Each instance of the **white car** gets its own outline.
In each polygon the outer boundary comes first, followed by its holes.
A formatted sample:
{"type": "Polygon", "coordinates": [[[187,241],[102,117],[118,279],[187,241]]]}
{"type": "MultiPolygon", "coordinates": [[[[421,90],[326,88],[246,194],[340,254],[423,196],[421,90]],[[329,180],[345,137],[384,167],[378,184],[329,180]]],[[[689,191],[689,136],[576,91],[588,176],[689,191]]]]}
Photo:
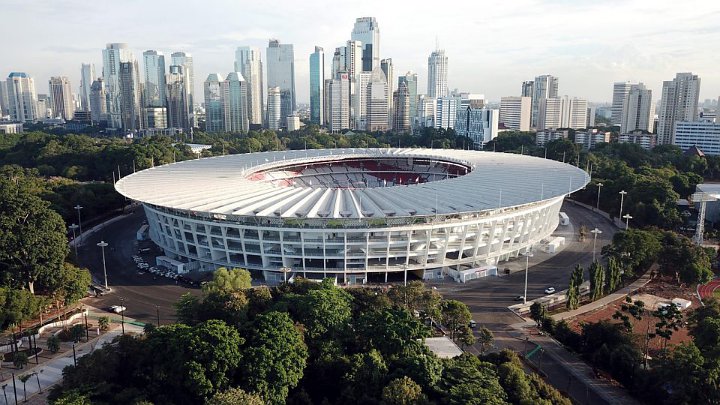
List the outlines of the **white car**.
{"type": "Polygon", "coordinates": [[[548,294],[554,294],[556,291],[554,287],[549,287],[545,289],[545,293],[548,294]]]}
{"type": "Polygon", "coordinates": [[[118,313],[124,312],[126,311],[126,307],[118,305],[114,305],[109,308],[109,309],[111,312],[118,313]]]}

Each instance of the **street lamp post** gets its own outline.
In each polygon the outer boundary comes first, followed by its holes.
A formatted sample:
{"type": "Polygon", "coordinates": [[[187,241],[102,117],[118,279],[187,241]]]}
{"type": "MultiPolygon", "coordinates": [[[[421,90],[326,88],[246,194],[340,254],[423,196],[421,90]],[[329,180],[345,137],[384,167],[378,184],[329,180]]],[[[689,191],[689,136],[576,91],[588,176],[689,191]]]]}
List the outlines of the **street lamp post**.
{"type": "Polygon", "coordinates": [[[530,251],[526,253],[525,252],[526,260],[526,267],[525,272],[524,289],[523,300],[523,304],[527,304],[527,292],[528,282],[529,262],[529,258],[534,256],[534,254],[530,251]]]}
{"type": "Polygon", "coordinates": [[[602,231],[596,227],[592,230],[590,232],[594,234],[593,251],[593,262],[595,262],[596,258],[596,243],[598,234],[602,234],[602,231]]]}
{"type": "Polygon", "coordinates": [[[619,193],[621,196],[620,208],[619,215],[618,215],[621,219],[622,217],[624,198],[627,193],[625,190],[621,190],[619,193]]]}
{"type": "Polygon", "coordinates": [[[633,218],[630,214],[627,214],[622,217],[623,218],[626,220],[626,225],[625,230],[627,231],[629,228],[629,220],[633,218]]]}
{"type": "Polygon", "coordinates": [[[68,227],[72,230],[73,238],[73,242],[75,254],[75,260],[78,260],[78,253],[77,246],[76,233],[75,231],[78,227],[79,226],[73,223],[68,227]]]}
{"type": "Polygon", "coordinates": [[[600,199],[600,195],[601,187],[603,187],[603,183],[597,183],[598,190],[597,195],[597,205],[596,210],[599,211],[600,211],[599,209],[600,199]]]}
{"type": "Polygon", "coordinates": [[[106,242],[102,241],[98,243],[97,242],[97,246],[101,247],[102,251],[103,268],[104,274],[104,285],[106,290],[108,290],[108,283],[107,278],[106,263],[104,249],[109,244],[106,242]]]}
{"type": "Polygon", "coordinates": [[[121,305],[120,303],[121,322],[122,334],[123,335],[125,334],[124,325],[124,314],[125,310],[124,303],[124,299],[125,298],[121,297],[120,298],[121,305]]]}
{"type": "Polygon", "coordinates": [[[79,229],[79,236],[81,242],[82,240],[83,233],[82,228],[81,215],[80,210],[84,208],[78,204],[74,207],[73,208],[77,210],[78,215],[79,229]]]}
{"type": "Polygon", "coordinates": [[[284,283],[287,283],[287,273],[291,272],[293,270],[289,267],[281,267],[280,270],[283,273],[284,277],[284,283]]]}
{"type": "Polygon", "coordinates": [[[158,305],[155,305],[156,307],[157,322],[157,326],[160,327],[160,318],[159,309],[158,305]]]}

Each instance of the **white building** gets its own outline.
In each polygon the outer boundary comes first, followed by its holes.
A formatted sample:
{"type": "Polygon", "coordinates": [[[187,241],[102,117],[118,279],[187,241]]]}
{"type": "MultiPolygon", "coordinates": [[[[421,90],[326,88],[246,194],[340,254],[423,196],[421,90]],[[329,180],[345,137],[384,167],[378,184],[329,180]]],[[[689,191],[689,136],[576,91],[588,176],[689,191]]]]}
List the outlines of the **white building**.
{"type": "MultiPolygon", "coordinates": [[[[362,42],[362,71],[370,72],[380,65],[380,32],[378,24],[375,17],[361,17],[356,19],[351,35],[351,40],[362,42]]],[[[349,72],[352,74],[355,72],[349,72]]]]}
{"type": "Polygon", "coordinates": [[[73,101],[71,85],[69,79],[65,76],[60,76],[58,77],[51,77],[49,81],[49,92],[51,108],[53,112],[53,118],[61,118],[65,120],[72,120],[75,109],[73,101]]]}
{"type": "Polygon", "coordinates": [[[502,97],[499,113],[499,120],[508,128],[521,131],[530,131],[531,111],[531,97],[502,97]]]}
{"type": "Polygon", "coordinates": [[[448,59],[443,49],[437,49],[432,52],[428,59],[428,96],[432,98],[443,98],[449,96],[448,81],[448,59]]]}
{"type": "MultiPolygon", "coordinates": [[[[123,129],[122,108],[123,103],[120,84],[120,63],[135,63],[135,58],[126,43],[109,43],[103,51],[103,81],[106,94],[106,111],[108,124],[109,128],[116,129],[123,129]]],[[[126,87],[135,87],[139,89],[139,84],[127,83],[126,87]]],[[[133,106],[133,100],[128,100],[127,105],[133,106]]],[[[137,71],[134,75],[137,76],[137,71]]]]}
{"type": "Polygon", "coordinates": [[[329,130],[334,133],[338,133],[346,129],[350,129],[350,87],[349,74],[345,72],[339,72],[337,77],[330,82],[330,87],[326,90],[329,94],[329,130]]]}
{"type": "Polygon", "coordinates": [[[23,124],[21,123],[14,123],[0,122],[0,134],[16,134],[23,133],[23,124]]]}
{"type": "Polygon", "coordinates": [[[82,63],[81,66],[81,77],[79,98],[80,100],[80,107],[82,111],[91,111],[90,95],[93,81],[96,79],[94,65],[92,64],[86,64],[82,63]]]}
{"type": "Polygon", "coordinates": [[[572,99],[567,96],[543,99],[540,100],[540,108],[538,116],[537,129],[544,129],[571,128],[575,129],[585,128],[587,124],[587,101],[583,99],[573,98],[572,99]]]}
{"type": "Polygon", "coordinates": [[[194,81],[194,67],[193,58],[190,53],[182,52],[175,52],[171,54],[171,64],[174,65],[183,66],[183,73],[185,78],[184,82],[186,88],[187,100],[189,123],[190,127],[195,126],[194,107],[195,96],[194,81]]]}
{"type": "Polygon", "coordinates": [[[613,86],[613,95],[611,109],[611,124],[613,125],[620,126],[623,120],[623,110],[630,90],[632,85],[630,82],[615,82],[613,86]]]}
{"type": "Polygon", "coordinates": [[[674,143],[674,136],[675,122],[680,121],[693,121],[697,120],[698,112],[698,105],[700,86],[700,77],[691,73],[677,73],[676,78],[671,81],[664,81],[663,84],[657,130],[659,144],[669,144],[674,143]]]}
{"type": "Polygon", "coordinates": [[[93,81],[91,86],[90,101],[91,118],[93,122],[107,122],[108,118],[107,111],[107,95],[103,78],[99,78],[93,81]]]}
{"type": "Polygon", "coordinates": [[[167,89],[165,93],[167,101],[168,122],[168,126],[172,128],[181,128],[188,131],[190,127],[190,119],[188,103],[189,103],[186,80],[188,80],[185,74],[184,66],[180,65],[171,65],[165,80],[167,89]]]}
{"type": "Polygon", "coordinates": [[[359,130],[366,130],[366,125],[368,109],[368,92],[370,81],[372,76],[372,72],[360,72],[355,75],[354,86],[351,82],[351,97],[353,97],[353,101],[351,113],[351,117],[354,125],[352,129],[359,130]]]}
{"type": "Polygon", "coordinates": [[[655,107],[652,98],[652,90],[646,88],[642,82],[638,84],[632,84],[625,98],[621,116],[620,133],[629,133],[638,130],[652,132],[655,111],[655,107]]]}
{"type": "Polygon", "coordinates": [[[372,132],[381,131],[385,131],[389,129],[388,122],[388,86],[385,74],[379,65],[372,72],[368,83],[367,96],[367,116],[366,127],[368,131],[372,132]]]}
{"type": "Polygon", "coordinates": [[[561,139],[567,139],[569,135],[568,130],[551,130],[547,129],[545,130],[541,130],[536,133],[536,146],[543,146],[547,143],[554,140],[561,139]]]}
{"type": "MultiPolygon", "coordinates": [[[[532,99],[531,124],[532,127],[540,129],[544,129],[543,126],[539,125],[540,109],[542,101],[546,99],[558,97],[558,78],[551,75],[543,75],[535,78],[532,87],[533,94],[532,99]]],[[[525,86],[523,86],[523,90],[525,91],[525,86]]]]}
{"type": "Polygon", "coordinates": [[[281,44],[277,39],[270,40],[266,51],[267,65],[267,83],[268,87],[279,87],[281,102],[281,122],[284,123],[287,116],[292,114],[296,109],[296,95],[295,84],[294,61],[294,49],[292,44],[281,44]]]}
{"type": "Polygon", "coordinates": [[[640,147],[646,150],[650,150],[657,145],[657,134],[644,134],[640,131],[635,131],[631,133],[620,134],[618,138],[618,143],[631,143],[640,145],[640,147]]]}
{"type": "Polygon", "coordinates": [[[392,128],[393,124],[393,116],[394,110],[393,99],[393,95],[395,91],[394,70],[393,62],[391,58],[382,59],[380,63],[380,67],[384,73],[386,78],[388,90],[388,99],[387,103],[388,107],[388,128],[392,128]]]}
{"type": "Polygon", "coordinates": [[[144,77],[144,85],[145,97],[143,107],[165,107],[167,100],[166,92],[167,88],[166,77],[166,67],[164,53],[153,50],[148,50],[143,53],[144,77]]]}
{"type": "Polygon", "coordinates": [[[707,155],[720,155],[720,123],[696,121],[676,121],[675,126],[675,131],[674,144],[681,148],[683,151],[695,146],[701,150],[707,155]]]}
{"type": "Polygon", "coordinates": [[[280,87],[271,87],[268,89],[267,112],[267,125],[268,129],[272,130],[277,131],[281,128],[282,112],[281,91],[280,87]]]}
{"type": "Polygon", "coordinates": [[[575,143],[581,145],[583,149],[588,150],[594,148],[597,144],[602,143],[609,143],[611,134],[610,132],[605,132],[594,130],[593,131],[583,132],[576,132],[575,137],[575,143]]]}
{"type": "Polygon", "coordinates": [[[238,72],[230,72],[226,79],[221,85],[223,97],[223,103],[225,126],[225,131],[232,133],[247,133],[249,130],[249,123],[247,111],[247,86],[242,75],[238,72]]]}
{"type": "Polygon", "coordinates": [[[8,99],[8,109],[11,120],[19,122],[33,122],[44,117],[44,112],[38,110],[38,99],[33,78],[23,72],[11,72],[6,81],[6,88],[8,99]]]}
{"type": "Polygon", "coordinates": [[[415,122],[413,126],[414,128],[431,127],[435,127],[437,100],[428,96],[423,94],[418,96],[417,109],[417,115],[414,119],[415,122]]]}
{"type": "Polygon", "coordinates": [[[499,115],[499,111],[495,109],[482,108],[478,109],[468,106],[465,108],[460,108],[457,112],[455,127],[456,135],[469,137],[473,142],[475,149],[482,149],[488,142],[497,137],[498,133],[499,115]]]}
{"type": "Polygon", "coordinates": [[[301,125],[300,117],[294,114],[287,117],[287,130],[290,131],[296,131],[300,129],[302,124],[301,125]]]}
{"type": "Polygon", "coordinates": [[[458,107],[459,103],[457,98],[444,97],[446,98],[439,98],[435,100],[436,104],[435,109],[435,116],[433,122],[435,128],[453,129],[456,123],[458,107]]]}
{"type": "Polygon", "coordinates": [[[248,115],[250,124],[262,125],[263,121],[263,91],[264,87],[263,80],[263,69],[260,51],[258,47],[241,46],[236,49],[235,56],[235,71],[240,72],[245,80],[247,86],[248,108],[248,115]]]}

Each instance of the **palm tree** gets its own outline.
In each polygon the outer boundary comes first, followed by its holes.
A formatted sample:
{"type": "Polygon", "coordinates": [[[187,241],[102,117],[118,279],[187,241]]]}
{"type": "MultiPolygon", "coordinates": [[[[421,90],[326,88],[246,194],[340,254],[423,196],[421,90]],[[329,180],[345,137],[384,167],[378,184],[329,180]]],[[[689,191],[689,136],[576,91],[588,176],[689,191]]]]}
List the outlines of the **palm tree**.
{"type": "Polygon", "coordinates": [[[23,383],[24,399],[24,402],[28,402],[27,401],[26,382],[29,380],[32,375],[33,374],[26,374],[19,376],[19,380],[23,383]]]}

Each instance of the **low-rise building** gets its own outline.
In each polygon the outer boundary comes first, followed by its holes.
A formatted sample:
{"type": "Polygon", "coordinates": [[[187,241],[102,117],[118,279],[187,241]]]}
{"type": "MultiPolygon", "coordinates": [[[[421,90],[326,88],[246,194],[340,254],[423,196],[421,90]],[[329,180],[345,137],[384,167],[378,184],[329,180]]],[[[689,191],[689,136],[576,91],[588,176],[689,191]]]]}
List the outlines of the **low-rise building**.
{"type": "Polygon", "coordinates": [[[599,131],[595,129],[591,131],[585,132],[576,132],[575,137],[575,143],[581,145],[583,149],[588,150],[594,148],[597,144],[602,143],[609,143],[611,133],[599,131]]]}
{"type": "Polygon", "coordinates": [[[548,142],[559,139],[567,139],[569,135],[569,130],[544,130],[536,132],[536,146],[544,146],[548,142]]]}
{"type": "Polygon", "coordinates": [[[619,143],[632,143],[640,145],[644,150],[650,150],[657,145],[657,134],[648,134],[641,131],[633,131],[632,133],[622,134],[619,135],[618,140],[619,143]]]}
{"type": "Polygon", "coordinates": [[[694,146],[698,148],[708,155],[720,155],[720,123],[716,123],[707,121],[677,121],[675,124],[675,135],[673,143],[679,147],[684,151],[694,146]]]}
{"type": "Polygon", "coordinates": [[[5,134],[14,134],[23,133],[23,124],[21,123],[7,122],[0,122],[0,133],[5,134]]]}

